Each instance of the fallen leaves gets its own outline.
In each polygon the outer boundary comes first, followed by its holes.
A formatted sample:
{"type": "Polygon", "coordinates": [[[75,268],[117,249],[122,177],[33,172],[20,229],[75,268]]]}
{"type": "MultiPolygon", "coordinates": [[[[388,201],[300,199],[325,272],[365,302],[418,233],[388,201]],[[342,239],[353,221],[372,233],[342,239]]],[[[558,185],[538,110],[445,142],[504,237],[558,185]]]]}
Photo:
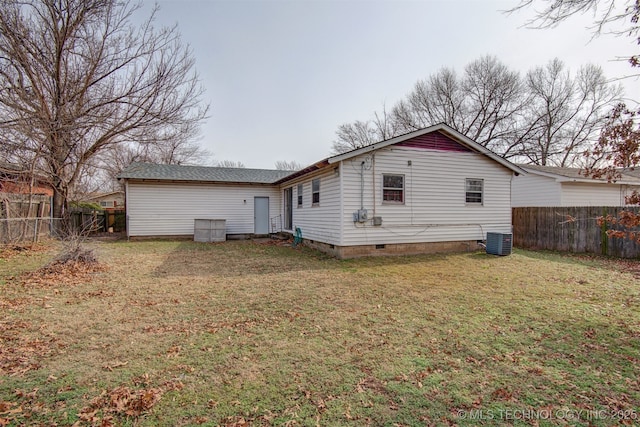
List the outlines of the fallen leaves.
{"type": "Polygon", "coordinates": [[[166,391],[180,390],[185,386],[179,381],[168,381],[158,387],[131,388],[127,386],[120,386],[110,390],[103,390],[100,395],[91,400],[89,404],[78,412],[79,421],[74,424],[76,427],[87,424],[93,426],[107,427],[123,424],[117,420],[122,417],[129,418],[134,418],[138,417],[152,409],[160,400],[166,391]]]}
{"type": "Polygon", "coordinates": [[[27,287],[49,287],[65,285],[72,286],[92,280],[91,279],[93,274],[97,272],[105,271],[107,267],[97,262],[87,262],[76,260],[70,261],[55,261],[33,272],[26,273],[19,277],[20,284],[27,287]]]}
{"type": "MultiPolygon", "coordinates": [[[[133,389],[125,386],[121,386],[109,391],[104,391],[97,397],[92,400],[89,405],[82,409],[78,414],[79,420],[92,425],[106,426],[114,425],[113,420],[114,416],[123,416],[136,417],[152,408],[161,398],[164,392],[161,388],[133,389]]],[[[78,426],[82,424],[78,422],[74,425],[78,426]]]]}
{"type": "Polygon", "coordinates": [[[32,243],[30,244],[8,244],[0,246],[0,259],[8,260],[13,258],[19,255],[31,255],[51,249],[51,245],[44,243],[32,243]]]}
{"type": "Polygon", "coordinates": [[[38,338],[29,337],[28,331],[33,328],[30,323],[22,321],[5,321],[0,323],[0,375],[21,375],[31,370],[39,369],[40,365],[39,360],[54,353],[56,349],[61,347],[62,345],[57,339],[52,336],[45,334],[38,338]]]}
{"type": "Polygon", "coordinates": [[[10,424],[14,420],[17,415],[21,414],[23,410],[22,406],[18,406],[18,404],[13,402],[0,401],[0,426],[4,427],[10,424]]]}
{"type": "Polygon", "coordinates": [[[115,369],[123,367],[128,365],[128,361],[123,361],[125,362],[119,361],[115,361],[103,365],[102,368],[103,369],[111,372],[115,369]]]}

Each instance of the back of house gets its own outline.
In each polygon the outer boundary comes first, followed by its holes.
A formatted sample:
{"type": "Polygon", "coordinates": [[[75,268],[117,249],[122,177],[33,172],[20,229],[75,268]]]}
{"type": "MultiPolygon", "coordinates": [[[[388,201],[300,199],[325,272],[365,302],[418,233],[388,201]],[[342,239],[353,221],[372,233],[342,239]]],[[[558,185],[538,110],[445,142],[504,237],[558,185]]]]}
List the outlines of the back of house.
{"type": "Polygon", "coordinates": [[[324,159],[296,172],[133,164],[119,175],[126,183],[129,236],[192,236],[195,219],[226,219],[228,237],[260,235],[283,231],[301,236],[305,243],[341,258],[374,255],[476,250],[478,242],[486,239],[487,232],[509,233],[511,229],[511,178],[524,171],[444,124],[440,124],[349,152],[324,159]]]}

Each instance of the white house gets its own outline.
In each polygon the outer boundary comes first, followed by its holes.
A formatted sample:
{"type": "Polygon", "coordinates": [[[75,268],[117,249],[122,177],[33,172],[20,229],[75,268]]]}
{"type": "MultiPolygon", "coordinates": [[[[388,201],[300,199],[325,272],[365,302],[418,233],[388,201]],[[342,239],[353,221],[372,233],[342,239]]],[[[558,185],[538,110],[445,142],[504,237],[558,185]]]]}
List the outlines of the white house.
{"type": "Polygon", "coordinates": [[[609,182],[605,179],[594,179],[584,176],[579,168],[570,168],[527,165],[520,165],[528,174],[515,177],[512,182],[512,207],[589,206],[622,206],[626,205],[625,198],[635,190],[640,190],[640,179],[629,172],[625,173],[615,182],[609,182]]]}
{"type": "Polygon", "coordinates": [[[511,232],[511,182],[513,177],[524,172],[521,168],[505,160],[444,124],[440,124],[325,159],[297,172],[142,164],[134,162],[119,175],[125,181],[129,237],[193,235],[193,223],[196,218],[226,219],[228,235],[266,234],[274,231],[300,232],[305,243],[342,258],[376,254],[391,254],[475,250],[478,242],[486,239],[486,232],[511,232]]]}

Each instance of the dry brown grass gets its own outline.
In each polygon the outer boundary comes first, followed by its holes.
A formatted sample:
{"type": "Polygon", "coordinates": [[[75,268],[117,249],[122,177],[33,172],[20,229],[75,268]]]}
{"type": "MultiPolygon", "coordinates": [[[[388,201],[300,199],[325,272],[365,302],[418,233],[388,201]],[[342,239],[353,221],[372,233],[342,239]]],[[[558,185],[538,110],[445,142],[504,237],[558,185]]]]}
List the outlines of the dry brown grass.
{"type": "MultiPolygon", "coordinates": [[[[176,425],[430,425],[463,424],[470,421],[460,416],[474,410],[596,408],[630,410],[640,398],[639,369],[640,316],[635,308],[640,301],[639,283],[615,264],[593,259],[521,252],[505,259],[479,254],[385,258],[339,261],[307,249],[242,242],[199,244],[188,242],[142,242],[138,243],[102,243],[95,246],[105,270],[89,272],[82,279],[35,286],[13,280],[1,282],[3,299],[24,302],[6,306],[0,327],[1,357],[8,363],[0,365],[0,418],[17,423],[176,425]]],[[[14,273],[25,258],[21,255],[10,259],[14,273]]],[[[496,418],[483,423],[497,425],[510,420],[496,418]]],[[[589,423],[609,426],[612,417],[589,423]]],[[[579,419],[571,425],[590,424],[579,419]]]]}

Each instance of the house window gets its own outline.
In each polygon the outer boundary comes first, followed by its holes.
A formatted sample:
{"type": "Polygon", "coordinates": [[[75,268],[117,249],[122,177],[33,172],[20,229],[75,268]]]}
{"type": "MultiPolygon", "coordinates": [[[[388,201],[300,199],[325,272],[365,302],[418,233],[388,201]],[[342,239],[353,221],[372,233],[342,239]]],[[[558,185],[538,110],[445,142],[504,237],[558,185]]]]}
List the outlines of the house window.
{"type": "Polygon", "coordinates": [[[312,205],[318,205],[320,201],[320,178],[312,180],[312,205]]]}
{"type": "Polygon", "coordinates": [[[389,203],[404,204],[404,175],[391,175],[383,174],[383,194],[382,199],[383,203],[389,203]]]}
{"type": "Polygon", "coordinates": [[[483,204],[483,179],[466,178],[466,203],[471,204],[483,204]]]}
{"type": "Polygon", "coordinates": [[[300,184],[297,187],[297,204],[298,208],[301,208],[303,205],[303,186],[304,185],[300,184]]]}
{"type": "Polygon", "coordinates": [[[100,204],[101,207],[107,207],[107,202],[105,201],[101,201],[100,204]]]}

